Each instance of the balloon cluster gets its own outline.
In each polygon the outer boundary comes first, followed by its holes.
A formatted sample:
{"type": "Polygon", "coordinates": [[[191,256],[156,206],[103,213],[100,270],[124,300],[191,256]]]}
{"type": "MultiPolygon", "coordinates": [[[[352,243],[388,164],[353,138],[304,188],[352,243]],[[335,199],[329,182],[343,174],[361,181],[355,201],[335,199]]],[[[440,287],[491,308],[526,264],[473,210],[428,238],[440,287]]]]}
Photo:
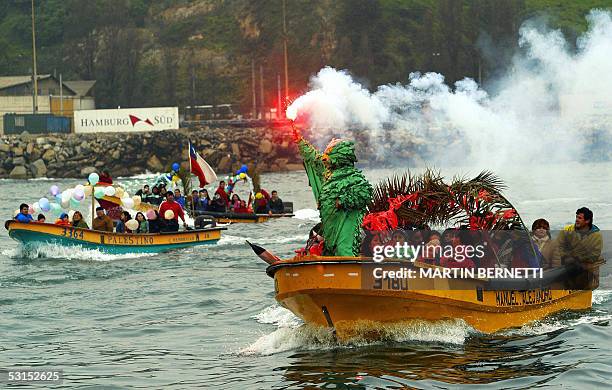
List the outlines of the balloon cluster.
{"type": "Polygon", "coordinates": [[[29,214],[44,212],[50,212],[58,216],[62,211],[62,209],[66,210],[78,208],[81,203],[85,198],[93,195],[97,199],[101,199],[106,196],[119,198],[123,207],[131,209],[140,205],[141,201],[141,197],[136,195],[131,197],[122,187],[105,186],[105,187],[100,186],[96,187],[99,181],[99,175],[95,172],[88,175],[88,185],[79,184],[72,188],[61,191],[57,185],[52,185],[49,190],[51,197],[43,197],[29,207],[29,214]]]}

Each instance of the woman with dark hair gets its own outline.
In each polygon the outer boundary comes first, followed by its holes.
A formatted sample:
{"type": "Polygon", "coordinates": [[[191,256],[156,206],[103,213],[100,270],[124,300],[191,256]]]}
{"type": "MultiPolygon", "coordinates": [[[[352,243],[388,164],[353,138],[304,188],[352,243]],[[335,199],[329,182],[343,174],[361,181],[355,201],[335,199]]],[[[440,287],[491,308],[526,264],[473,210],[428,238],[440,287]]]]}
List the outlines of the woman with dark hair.
{"type": "Polygon", "coordinates": [[[82,213],[79,211],[75,211],[73,215],[72,222],[72,226],[78,228],[89,229],[88,225],[83,218],[82,213]]]}
{"type": "Polygon", "coordinates": [[[553,264],[554,254],[556,247],[554,240],[551,239],[550,228],[549,222],[545,219],[541,218],[533,221],[531,232],[531,238],[536,245],[544,260],[544,262],[549,268],[561,264],[553,264]]]}
{"type": "Polygon", "coordinates": [[[135,233],[148,233],[149,231],[149,224],[144,215],[142,212],[138,212],[135,218],[139,225],[135,233]]]}
{"type": "Polygon", "coordinates": [[[240,207],[241,200],[239,196],[238,195],[234,193],[231,198],[230,205],[230,210],[236,212],[240,207]]]}

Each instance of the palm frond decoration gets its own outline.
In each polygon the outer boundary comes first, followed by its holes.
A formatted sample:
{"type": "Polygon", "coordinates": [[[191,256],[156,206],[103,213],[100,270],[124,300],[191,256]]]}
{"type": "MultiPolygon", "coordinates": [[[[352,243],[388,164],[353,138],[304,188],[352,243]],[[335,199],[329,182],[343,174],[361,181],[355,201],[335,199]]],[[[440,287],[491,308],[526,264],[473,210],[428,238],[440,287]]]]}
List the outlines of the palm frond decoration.
{"type": "Polygon", "coordinates": [[[376,186],[372,202],[368,210],[370,214],[374,214],[369,221],[388,217],[391,210],[395,215],[391,217],[398,219],[391,224],[406,227],[420,227],[426,225],[463,226],[475,229],[496,230],[518,228],[525,228],[515,208],[501,193],[506,187],[501,179],[491,172],[483,171],[472,179],[455,176],[450,184],[445,183],[440,172],[428,169],[421,175],[413,175],[408,172],[401,176],[394,176],[376,186]]]}

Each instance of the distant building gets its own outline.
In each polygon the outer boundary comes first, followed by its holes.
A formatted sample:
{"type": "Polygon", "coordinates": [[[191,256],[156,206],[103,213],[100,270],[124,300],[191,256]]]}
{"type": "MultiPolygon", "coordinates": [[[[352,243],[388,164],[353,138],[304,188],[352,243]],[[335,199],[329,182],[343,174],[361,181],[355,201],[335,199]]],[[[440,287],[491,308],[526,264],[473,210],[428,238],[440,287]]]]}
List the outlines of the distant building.
{"type": "MultiPolygon", "coordinates": [[[[61,88],[59,79],[49,74],[42,74],[37,77],[38,81],[37,85],[38,89],[37,98],[38,113],[51,113],[56,115],[73,117],[74,111],[95,109],[95,100],[92,93],[95,80],[79,80],[69,81],[63,80],[61,88]]],[[[3,128],[3,116],[7,113],[32,113],[33,107],[33,84],[31,75],[25,76],[8,76],[0,77],[0,133],[3,128]]]]}

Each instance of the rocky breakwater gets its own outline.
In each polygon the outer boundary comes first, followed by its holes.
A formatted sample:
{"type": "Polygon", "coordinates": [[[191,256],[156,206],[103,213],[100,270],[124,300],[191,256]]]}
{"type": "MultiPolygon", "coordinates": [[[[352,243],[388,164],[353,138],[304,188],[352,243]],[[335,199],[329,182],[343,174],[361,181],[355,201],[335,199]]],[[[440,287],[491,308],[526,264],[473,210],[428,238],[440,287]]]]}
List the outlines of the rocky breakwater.
{"type": "Polygon", "coordinates": [[[188,166],[187,141],[191,140],[197,150],[220,175],[236,170],[242,164],[256,167],[262,172],[295,170],[302,169],[302,164],[292,139],[290,130],[281,128],[216,128],[200,127],[160,132],[78,134],[56,135],[30,135],[26,133],[16,136],[1,136],[0,141],[0,178],[24,179],[42,177],[62,178],[66,177],[81,178],[92,172],[108,169],[113,176],[124,176],[152,172],[167,172],[174,161],[188,166]]]}

